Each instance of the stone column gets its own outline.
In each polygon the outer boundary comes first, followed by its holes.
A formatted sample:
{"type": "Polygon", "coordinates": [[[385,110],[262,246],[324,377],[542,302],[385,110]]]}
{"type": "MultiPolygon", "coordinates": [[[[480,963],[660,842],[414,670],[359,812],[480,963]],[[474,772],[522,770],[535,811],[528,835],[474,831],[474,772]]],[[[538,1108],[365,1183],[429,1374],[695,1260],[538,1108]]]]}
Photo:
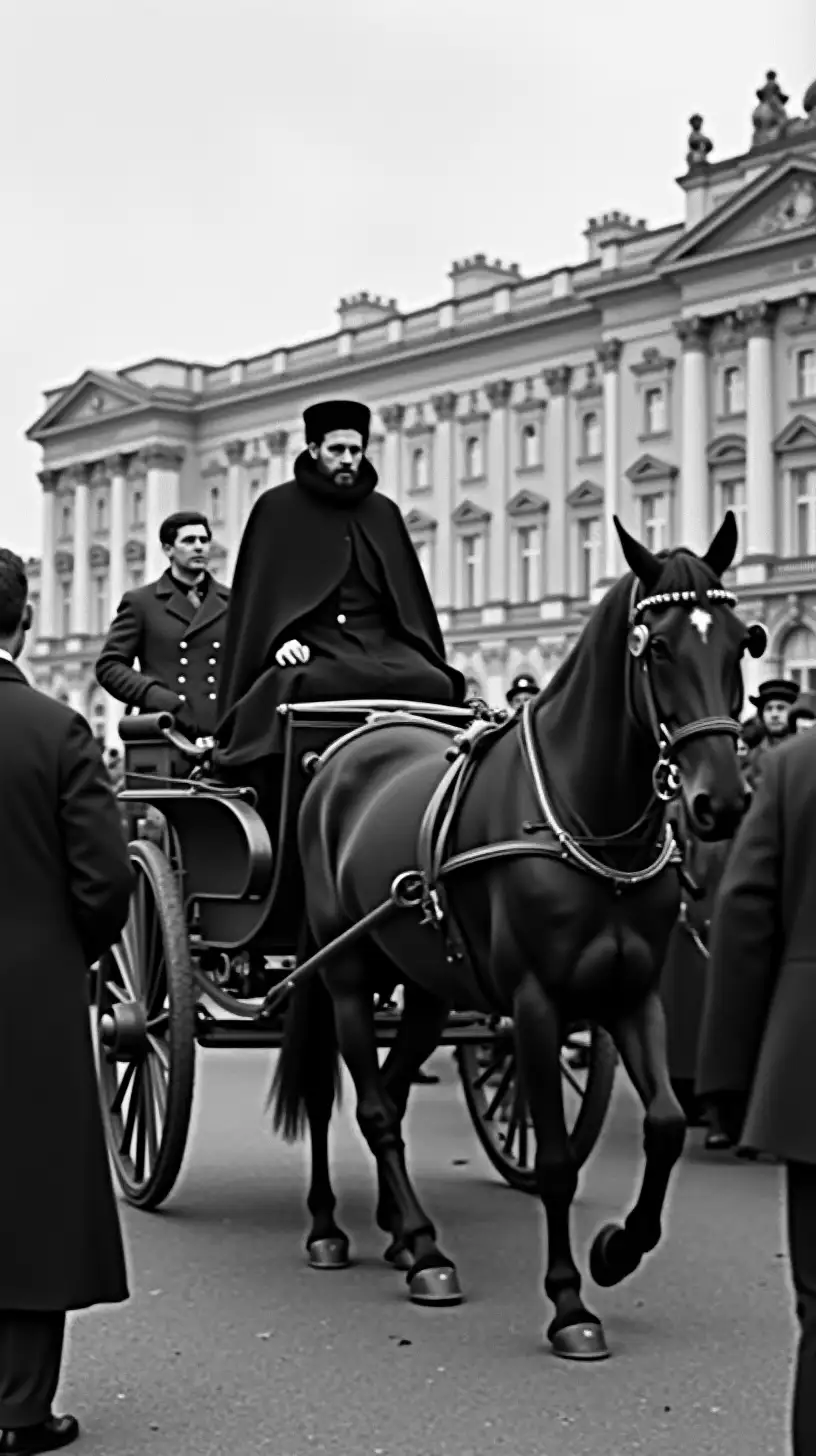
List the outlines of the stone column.
{"type": "Polygon", "coordinates": [[[244,475],[243,462],[246,450],[246,442],[242,440],[232,440],[225,445],[228,467],[226,494],[226,547],[227,551],[226,568],[227,581],[231,581],[246,517],[246,503],[244,497],[244,475]]]}
{"type": "Polygon", "coordinates": [[[766,560],[775,554],[775,463],[773,447],[774,389],[773,352],[773,332],[776,309],[764,302],[738,311],[738,317],[745,327],[747,340],[746,418],[747,422],[746,471],[746,557],[766,560]]]}
{"type": "Polygon", "coordinates": [[[403,454],[402,426],[405,414],[405,407],[399,403],[383,407],[379,412],[386,431],[383,462],[383,478],[381,484],[385,492],[401,507],[403,494],[402,468],[403,454]]]}
{"type": "Polygon", "coordinates": [[[39,475],[43,493],[42,539],[39,615],[35,628],[36,638],[52,640],[58,637],[56,614],[56,575],[55,564],[56,526],[56,502],[55,491],[58,479],[58,472],[44,469],[39,475]]]}
{"type": "Polygon", "coordinates": [[[436,564],[435,582],[436,586],[435,602],[438,609],[447,610],[455,606],[456,582],[453,542],[452,515],[455,508],[455,445],[454,420],[458,396],[452,391],[432,397],[436,420],[432,474],[433,495],[437,503],[436,564]]]}
{"type": "Polygon", "coordinates": [[[549,397],[545,421],[545,441],[544,478],[549,507],[546,535],[546,556],[544,578],[547,596],[562,597],[568,594],[568,564],[570,556],[569,529],[566,501],[569,489],[569,460],[568,395],[572,374],[570,365],[544,370],[544,377],[549,397]]]}
{"type": "Polygon", "coordinates": [[[704,554],[710,540],[710,524],[709,475],[707,453],[709,430],[708,348],[709,324],[707,320],[695,317],[679,321],[675,327],[683,348],[682,387],[681,452],[679,544],[689,548],[699,554],[704,554]]]}
{"type": "Polygon", "coordinates": [[[127,462],[124,456],[118,453],[106,459],[105,464],[110,480],[109,511],[109,553],[110,557],[109,576],[109,607],[112,618],[126,589],[126,577],[125,548],[127,536],[127,462]]]}
{"type": "Polygon", "coordinates": [[[623,347],[620,339],[610,339],[599,346],[597,354],[603,370],[604,444],[604,581],[611,582],[622,574],[624,565],[613,517],[617,514],[620,518],[620,486],[621,468],[620,445],[620,384],[619,365],[623,347]]]}
{"type": "Polygon", "coordinates": [[[486,384],[485,393],[492,411],[489,430],[487,474],[496,508],[492,518],[488,557],[489,571],[487,601],[493,604],[506,604],[509,600],[509,526],[507,511],[510,477],[510,439],[509,402],[513,385],[505,378],[486,384]]]}
{"type": "Polygon", "coordinates": [[[287,431],[280,429],[266,435],[266,443],[269,454],[269,460],[267,480],[267,488],[271,488],[284,482],[286,478],[286,469],[287,449],[289,436],[287,431]]]}
{"type": "Polygon", "coordinates": [[[71,636],[87,635],[90,630],[89,612],[90,590],[90,469],[81,464],[73,469],[74,489],[74,521],[73,570],[71,608],[71,636]]]}
{"type": "Polygon", "coordinates": [[[159,577],[165,569],[167,562],[159,538],[160,525],[165,518],[179,509],[180,487],[180,469],[185,455],[182,448],[165,445],[153,445],[141,452],[147,472],[146,483],[145,537],[146,555],[146,582],[159,577]]]}

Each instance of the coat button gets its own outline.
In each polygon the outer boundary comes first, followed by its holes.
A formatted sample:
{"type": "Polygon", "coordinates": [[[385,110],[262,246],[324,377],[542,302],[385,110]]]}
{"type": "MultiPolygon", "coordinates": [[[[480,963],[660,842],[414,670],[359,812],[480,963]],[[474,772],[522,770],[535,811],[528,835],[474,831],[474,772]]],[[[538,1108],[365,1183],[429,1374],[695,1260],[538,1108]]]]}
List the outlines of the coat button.
{"type": "Polygon", "coordinates": [[[217,696],[217,694],[213,692],[212,692],[208,695],[210,700],[216,700],[217,696]]]}
{"type": "Polygon", "coordinates": [[[186,694],[180,692],[179,697],[179,698],[182,702],[186,701],[186,694]]]}
{"type": "Polygon", "coordinates": [[[212,645],[214,649],[218,649],[221,645],[219,641],[214,641],[212,645]]]}
{"type": "Polygon", "coordinates": [[[186,679],[185,675],[179,675],[177,681],[180,683],[185,683],[186,679]]]}
{"type": "Polygon", "coordinates": [[[188,664],[188,660],[186,657],[182,657],[181,659],[180,657],[180,665],[185,666],[189,665],[188,664]]]}
{"type": "Polygon", "coordinates": [[[337,620],[338,624],[345,624],[347,619],[345,613],[339,613],[337,616],[337,620]]]}
{"type": "Polygon", "coordinates": [[[181,650],[186,650],[188,645],[186,641],[182,641],[178,644],[181,650]]]}
{"type": "Polygon", "coordinates": [[[217,665],[217,659],[213,657],[208,659],[208,665],[213,666],[217,665]]]}
{"type": "Polygon", "coordinates": [[[215,681],[215,677],[211,675],[207,677],[208,684],[209,683],[214,683],[215,681]]]}

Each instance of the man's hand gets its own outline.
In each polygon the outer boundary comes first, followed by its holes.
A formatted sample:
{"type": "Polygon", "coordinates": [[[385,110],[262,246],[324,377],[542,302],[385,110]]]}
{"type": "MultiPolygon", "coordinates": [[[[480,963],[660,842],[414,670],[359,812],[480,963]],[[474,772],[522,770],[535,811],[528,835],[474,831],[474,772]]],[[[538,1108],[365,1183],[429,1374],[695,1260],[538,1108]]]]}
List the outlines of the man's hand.
{"type": "Polygon", "coordinates": [[[292,665],[299,663],[307,663],[310,659],[310,649],[295,639],[290,639],[276,652],[276,661],[279,666],[292,665]]]}

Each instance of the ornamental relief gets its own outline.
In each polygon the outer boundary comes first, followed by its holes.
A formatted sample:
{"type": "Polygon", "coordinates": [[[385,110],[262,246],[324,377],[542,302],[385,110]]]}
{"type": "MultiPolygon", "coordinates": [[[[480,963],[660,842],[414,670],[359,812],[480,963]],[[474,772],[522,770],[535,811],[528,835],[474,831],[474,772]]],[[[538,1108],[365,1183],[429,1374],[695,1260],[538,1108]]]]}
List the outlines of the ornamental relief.
{"type": "Polygon", "coordinates": [[[74,560],[73,553],[69,551],[59,551],[55,554],[54,561],[55,569],[58,575],[66,575],[71,574],[73,570],[74,560]]]}
{"type": "Polygon", "coordinates": [[[110,562],[110,554],[107,548],[100,544],[95,544],[90,548],[89,557],[89,564],[93,570],[99,570],[108,567],[110,562]]]}
{"type": "Polygon", "coordinates": [[[144,563],[146,556],[146,549],[143,542],[131,539],[126,544],[124,550],[124,556],[125,560],[128,565],[135,565],[144,563]]]}

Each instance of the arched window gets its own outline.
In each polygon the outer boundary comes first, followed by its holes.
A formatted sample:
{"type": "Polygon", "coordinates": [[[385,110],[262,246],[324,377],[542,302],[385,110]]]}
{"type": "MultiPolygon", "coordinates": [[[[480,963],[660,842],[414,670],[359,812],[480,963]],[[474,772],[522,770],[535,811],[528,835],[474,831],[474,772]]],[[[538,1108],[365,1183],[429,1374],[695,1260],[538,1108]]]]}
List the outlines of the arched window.
{"type": "Polygon", "coordinates": [[[429,474],[427,453],[424,448],[420,447],[414,450],[412,458],[412,487],[417,490],[429,488],[429,474]]]}
{"type": "Polygon", "coordinates": [[[476,435],[467,438],[465,445],[465,477],[469,479],[480,478],[484,473],[483,449],[481,438],[476,435]]]}
{"type": "Polygon", "coordinates": [[[521,434],[521,467],[527,469],[540,465],[540,441],[539,430],[535,424],[528,423],[523,426],[521,434]]]}
{"type": "Polygon", "coordinates": [[[602,453],[600,417],[594,412],[589,412],[583,416],[582,425],[582,455],[586,458],[599,457],[602,453]]]}
{"type": "Polygon", "coordinates": [[[816,691],[816,634],[806,626],[799,626],[789,634],[783,645],[784,665],[784,676],[792,679],[799,683],[801,690],[811,692],[816,691]]]}

